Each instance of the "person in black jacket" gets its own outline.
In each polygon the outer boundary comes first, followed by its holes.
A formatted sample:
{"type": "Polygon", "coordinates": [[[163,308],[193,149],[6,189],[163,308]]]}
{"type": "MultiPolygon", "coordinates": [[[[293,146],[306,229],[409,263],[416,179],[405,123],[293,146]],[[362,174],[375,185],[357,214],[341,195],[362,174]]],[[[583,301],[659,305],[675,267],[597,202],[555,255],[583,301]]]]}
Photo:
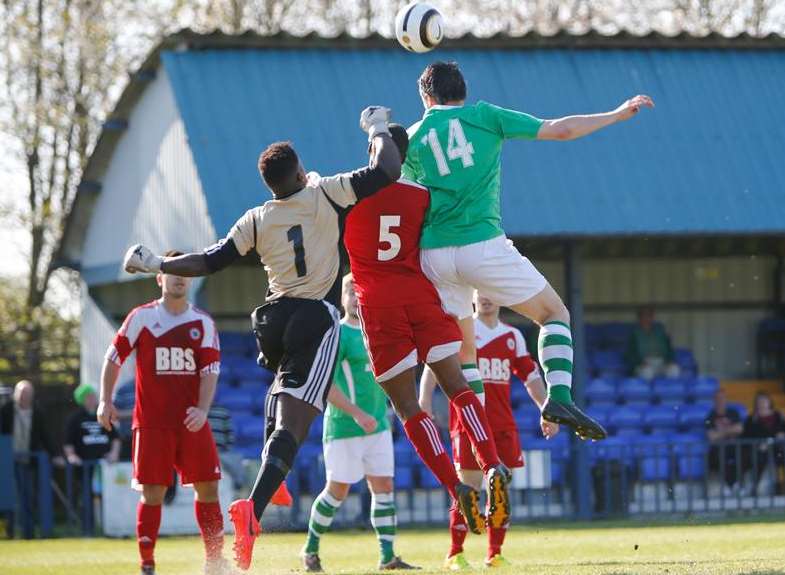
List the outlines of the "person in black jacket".
{"type": "Polygon", "coordinates": [[[22,454],[45,450],[52,457],[57,455],[54,445],[45,427],[45,418],[41,411],[34,403],[34,386],[29,380],[21,380],[16,385],[14,389],[13,401],[3,405],[0,409],[0,433],[13,436],[14,453],[22,454]]]}
{"type": "Polygon", "coordinates": [[[775,409],[771,398],[766,392],[760,392],[756,395],[753,413],[745,421],[742,437],[746,439],[755,439],[760,440],[756,446],[748,448],[745,464],[746,470],[755,470],[755,483],[756,487],[768,465],[772,460],[776,467],[775,476],[777,494],[785,493],[785,419],[780,412],[775,409]]]}

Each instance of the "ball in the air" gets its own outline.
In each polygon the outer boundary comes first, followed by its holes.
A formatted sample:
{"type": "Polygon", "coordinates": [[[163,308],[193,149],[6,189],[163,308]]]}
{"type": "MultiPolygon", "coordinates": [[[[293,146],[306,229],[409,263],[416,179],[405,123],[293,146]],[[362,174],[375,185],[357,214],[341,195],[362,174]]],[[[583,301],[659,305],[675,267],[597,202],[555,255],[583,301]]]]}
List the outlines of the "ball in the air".
{"type": "Polygon", "coordinates": [[[442,41],[444,34],[444,22],[442,14],[433,6],[425,2],[411,2],[399,10],[396,17],[395,27],[397,40],[407,50],[420,53],[427,52],[433,49],[442,41]]]}

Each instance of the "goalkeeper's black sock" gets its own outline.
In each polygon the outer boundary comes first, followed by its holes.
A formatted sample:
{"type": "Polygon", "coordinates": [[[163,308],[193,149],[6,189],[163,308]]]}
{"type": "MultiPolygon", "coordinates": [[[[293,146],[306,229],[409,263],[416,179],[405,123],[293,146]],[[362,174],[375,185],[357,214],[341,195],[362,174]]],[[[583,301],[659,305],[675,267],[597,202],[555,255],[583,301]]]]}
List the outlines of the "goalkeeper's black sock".
{"type": "Polygon", "coordinates": [[[250,497],[254,503],[254,511],[257,519],[260,519],[270,500],[281,484],[292,467],[299,446],[295,436],[285,429],[278,429],[271,434],[264,450],[262,465],[260,469],[250,497]]]}

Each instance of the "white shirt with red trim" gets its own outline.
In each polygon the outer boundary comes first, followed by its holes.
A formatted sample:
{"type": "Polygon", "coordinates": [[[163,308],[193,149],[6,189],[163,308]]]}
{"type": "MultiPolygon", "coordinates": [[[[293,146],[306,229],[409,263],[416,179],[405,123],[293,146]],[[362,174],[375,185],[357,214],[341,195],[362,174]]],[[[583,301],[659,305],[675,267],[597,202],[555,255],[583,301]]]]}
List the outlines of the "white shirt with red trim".
{"type": "Polygon", "coordinates": [[[136,308],[129,313],[106,353],[106,358],[119,366],[125,361],[132,352],[136,351],[136,398],[133,416],[133,428],[180,428],[183,424],[187,408],[198,404],[201,375],[220,372],[220,346],[218,333],[211,317],[205,312],[189,304],[185,312],[175,315],[167,311],[162,300],[156,300],[136,308]]]}
{"type": "Polygon", "coordinates": [[[510,393],[511,375],[515,374],[524,384],[530,380],[540,376],[535,363],[529,353],[524,338],[519,330],[500,321],[494,328],[490,328],[478,319],[474,320],[478,368],[484,384],[486,413],[493,431],[505,431],[517,429],[511,406],[510,393]]]}

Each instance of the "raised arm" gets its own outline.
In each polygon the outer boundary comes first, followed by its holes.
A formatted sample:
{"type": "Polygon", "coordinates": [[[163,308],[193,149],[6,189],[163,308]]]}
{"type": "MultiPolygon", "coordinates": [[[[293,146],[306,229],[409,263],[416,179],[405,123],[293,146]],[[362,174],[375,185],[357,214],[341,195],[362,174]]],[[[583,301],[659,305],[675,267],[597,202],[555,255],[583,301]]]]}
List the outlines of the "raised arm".
{"type": "Polygon", "coordinates": [[[156,255],[148,248],[140,244],[132,246],[126,253],[123,266],[127,273],[163,273],[186,277],[197,277],[209,275],[223,269],[241,257],[233,239],[224,239],[200,253],[190,253],[173,257],[167,257],[156,255]]]}
{"type": "Polygon", "coordinates": [[[631,118],[637,114],[642,107],[654,108],[654,104],[651,98],[645,95],[638,95],[626,101],[613,111],[598,114],[569,116],[557,119],[544,120],[537,134],[537,140],[558,140],[563,141],[577,139],[614,124],[631,118]]]}

